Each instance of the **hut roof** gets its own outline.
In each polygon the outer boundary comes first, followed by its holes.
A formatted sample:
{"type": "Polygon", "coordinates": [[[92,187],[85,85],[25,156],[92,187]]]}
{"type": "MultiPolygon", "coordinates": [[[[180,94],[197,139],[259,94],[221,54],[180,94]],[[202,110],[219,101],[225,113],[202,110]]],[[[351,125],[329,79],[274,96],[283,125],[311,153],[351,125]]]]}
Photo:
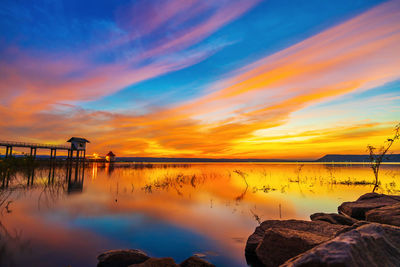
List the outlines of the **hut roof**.
{"type": "Polygon", "coordinates": [[[105,156],[114,157],[115,157],[115,154],[111,151],[105,156]]]}
{"type": "Polygon", "coordinates": [[[79,142],[83,142],[90,143],[90,141],[86,140],[88,139],[77,137],[73,137],[71,138],[66,142],[75,142],[73,141],[79,142]]]}

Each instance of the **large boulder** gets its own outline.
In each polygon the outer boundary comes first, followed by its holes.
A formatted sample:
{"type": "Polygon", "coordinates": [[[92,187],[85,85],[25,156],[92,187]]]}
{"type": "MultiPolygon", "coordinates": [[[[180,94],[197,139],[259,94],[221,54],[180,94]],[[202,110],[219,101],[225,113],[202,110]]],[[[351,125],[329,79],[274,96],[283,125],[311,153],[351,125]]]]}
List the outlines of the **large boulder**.
{"type": "Polygon", "coordinates": [[[263,263],[264,266],[277,266],[283,263],[290,258],[302,253],[327,240],[327,237],[316,234],[298,230],[279,228],[273,228],[266,230],[263,239],[256,249],[256,254],[259,261],[263,263]]]}
{"type": "Polygon", "coordinates": [[[347,226],[331,224],[326,222],[320,221],[283,220],[268,220],[260,224],[252,235],[248,238],[245,250],[246,258],[249,264],[256,265],[261,263],[267,266],[275,266],[284,262],[288,259],[309,249],[323,242],[335,237],[336,233],[346,228],[347,226]]]}
{"type": "Polygon", "coordinates": [[[214,267],[216,266],[196,256],[191,256],[180,264],[181,267],[214,267]]]}
{"type": "Polygon", "coordinates": [[[348,226],[345,228],[341,230],[336,233],[335,237],[340,235],[346,232],[350,231],[359,227],[366,224],[370,224],[370,222],[364,221],[359,221],[350,226],[348,226]]]}
{"type": "Polygon", "coordinates": [[[343,215],[334,213],[315,213],[309,216],[312,221],[324,221],[333,224],[337,224],[350,226],[359,221],[348,216],[343,215]]]}
{"type": "Polygon", "coordinates": [[[371,210],[400,203],[400,196],[387,195],[374,193],[368,193],[363,195],[355,201],[351,202],[345,202],[341,204],[338,208],[339,213],[345,214],[356,219],[361,220],[366,220],[365,213],[371,210]]]}
{"type": "Polygon", "coordinates": [[[144,262],[149,259],[149,256],[148,256],[143,252],[139,250],[133,249],[128,249],[126,250],[114,250],[108,251],[103,253],[98,256],[98,262],[99,260],[97,267],[124,267],[128,266],[132,264],[136,264],[144,262]]]}
{"type": "Polygon", "coordinates": [[[168,258],[151,258],[142,263],[138,264],[129,265],[128,267],[178,267],[180,266],[176,264],[173,258],[166,257],[168,258]]]}
{"type": "Polygon", "coordinates": [[[291,259],[280,266],[286,267],[315,266],[352,266],[356,267],[360,266],[399,266],[400,260],[400,228],[394,226],[372,223],[370,223],[342,234],[331,240],[323,243],[315,247],[310,250],[291,259]]]}
{"type": "Polygon", "coordinates": [[[367,211],[365,215],[367,221],[393,225],[398,226],[400,226],[400,203],[394,205],[386,206],[368,211],[367,211]]]}

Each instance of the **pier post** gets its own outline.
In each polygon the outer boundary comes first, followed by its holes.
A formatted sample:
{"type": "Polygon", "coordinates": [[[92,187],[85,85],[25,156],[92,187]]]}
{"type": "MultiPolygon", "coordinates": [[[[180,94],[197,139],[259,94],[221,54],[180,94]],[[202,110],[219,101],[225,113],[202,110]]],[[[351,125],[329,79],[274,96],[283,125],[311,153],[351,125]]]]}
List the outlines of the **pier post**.
{"type": "Polygon", "coordinates": [[[56,159],[56,149],[54,149],[54,159],[56,159]]]}
{"type": "Polygon", "coordinates": [[[10,148],[9,153],[12,158],[12,146],[10,146],[10,148]]]}
{"type": "Polygon", "coordinates": [[[9,146],[6,146],[6,152],[5,156],[7,159],[9,151],[9,146]]]}
{"type": "Polygon", "coordinates": [[[36,156],[37,148],[34,148],[34,153],[33,156],[35,160],[36,156]]]}

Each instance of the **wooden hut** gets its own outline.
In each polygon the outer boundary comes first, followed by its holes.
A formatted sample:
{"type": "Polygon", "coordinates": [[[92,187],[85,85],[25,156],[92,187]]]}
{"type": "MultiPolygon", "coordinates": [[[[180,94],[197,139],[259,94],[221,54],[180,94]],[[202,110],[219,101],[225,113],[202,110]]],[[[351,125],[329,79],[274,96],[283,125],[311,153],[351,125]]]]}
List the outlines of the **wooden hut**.
{"type": "Polygon", "coordinates": [[[107,162],[114,162],[116,160],[116,156],[111,150],[106,156],[105,158],[107,162]]]}
{"type": "Polygon", "coordinates": [[[77,158],[81,158],[83,156],[83,158],[85,158],[86,150],[86,143],[91,143],[87,139],[78,137],[73,137],[66,141],[71,143],[71,148],[69,152],[69,157],[73,157],[73,151],[77,151],[77,158]],[[82,154],[83,151],[83,155],[82,154]]]}

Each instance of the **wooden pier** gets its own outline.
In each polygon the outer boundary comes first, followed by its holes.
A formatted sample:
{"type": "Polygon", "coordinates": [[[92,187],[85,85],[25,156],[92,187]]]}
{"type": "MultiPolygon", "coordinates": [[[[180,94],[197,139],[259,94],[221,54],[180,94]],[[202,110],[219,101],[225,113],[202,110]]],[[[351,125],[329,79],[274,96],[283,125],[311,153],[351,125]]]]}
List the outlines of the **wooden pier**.
{"type": "Polygon", "coordinates": [[[0,141],[0,146],[6,147],[6,151],[5,158],[12,156],[12,152],[14,147],[25,148],[30,148],[30,156],[36,158],[37,153],[37,149],[45,149],[50,150],[50,160],[56,159],[57,150],[63,150],[68,152],[67,159],[73,159],[84,160],[86,155],[86,143],[89,143],[89,141],[83,138],[73,137],[66,141],[71,143],[70,146],[62,145],[49,144],[31,143],[24,142],[4,141],[0,141]],[[74,151],[76,151],[76,157],[74,157],[74,151]]]}

